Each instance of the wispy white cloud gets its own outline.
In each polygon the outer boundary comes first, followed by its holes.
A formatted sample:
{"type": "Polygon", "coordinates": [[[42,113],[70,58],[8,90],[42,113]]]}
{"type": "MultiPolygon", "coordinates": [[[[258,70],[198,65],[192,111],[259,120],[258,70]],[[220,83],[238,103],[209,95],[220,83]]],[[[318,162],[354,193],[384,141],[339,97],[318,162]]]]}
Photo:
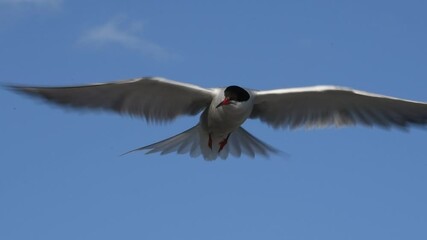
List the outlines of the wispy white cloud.
{"type": "Polygon", "coordinates": [[[61,6],[63,2],[63,0],[0,0],[0,4],[6,4],[16,6],[35,6],[53,8],[57,8],[61,6]]]}
{"type": "Polygon", "coordinates": [[[174,58],[174,56],[162,47],[157,44],[146,39],[142,36],[143,28],[142,22],[138,21],[127,21],[122,17],[108,21],[107,23],[95,27],[84,33],[78,42],[87,45],[97,46],[116,45],[126,48],[130,50],[134,50],[144,55],[152,57],[161,60],[174,58]]]}

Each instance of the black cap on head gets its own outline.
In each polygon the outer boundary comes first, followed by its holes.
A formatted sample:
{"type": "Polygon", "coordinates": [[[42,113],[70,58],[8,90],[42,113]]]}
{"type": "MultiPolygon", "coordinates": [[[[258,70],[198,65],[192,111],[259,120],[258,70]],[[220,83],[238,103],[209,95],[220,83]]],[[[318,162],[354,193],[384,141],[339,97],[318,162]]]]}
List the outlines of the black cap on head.
{"type": "Polygon", "coordinates": [[[227,97],[231,100],[235,100],[236,101],[241,102],[249,100],[250,96],[248,92],[242,88],[238,86],[230,86],[226,88],[224,92],[225,97],[227,97]]]}

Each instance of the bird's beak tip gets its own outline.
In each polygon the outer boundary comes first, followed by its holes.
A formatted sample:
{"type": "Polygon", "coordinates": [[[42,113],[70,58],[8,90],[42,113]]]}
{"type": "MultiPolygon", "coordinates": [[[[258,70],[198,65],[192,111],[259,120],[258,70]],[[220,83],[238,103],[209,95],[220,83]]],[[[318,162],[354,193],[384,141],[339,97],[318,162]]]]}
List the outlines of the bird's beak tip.
{"type": "Polygon", "coordinates": [[[230,100],[227,96],[225,99],[216,106],[216,108],[221,107],[221,106],[230,104],[230,100]]]}

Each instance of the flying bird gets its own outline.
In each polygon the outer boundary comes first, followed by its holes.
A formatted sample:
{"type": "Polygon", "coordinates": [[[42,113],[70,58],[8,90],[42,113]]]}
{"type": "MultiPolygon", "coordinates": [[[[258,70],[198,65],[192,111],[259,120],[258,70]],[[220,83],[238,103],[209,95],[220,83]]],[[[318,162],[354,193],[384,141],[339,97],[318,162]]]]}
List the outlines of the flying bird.
{"type": "Polygon", "coordinates": [[[204,88],[191,84],[178,82],[158,77],[144,77],[129,80],[68,87],[41,87],[9,85],[10,89],[55,103],[65,107],[112,111],[120,114],[144,118],[149,122],[168,122],[181,115],[195,115],[201,112],[199,122],[190,129],[169,138],[131,151],[144,150],[148,153],[156,153],[165,154],[175,152],[179,154],[188,154],[192,157],[202,156],[205,160],[226,159],[230,154],[239,158],[242,154],[252,157],[259,155],[267,156],[281,152],[253,136],[241,126],[247,119],[258,119],[274,128],[288,128],[292,129],[300,127],[314,128],[330,126],[364,125],[388,128],[395,127],[405,129],[412,125],[427,125],[427,103],[412,101],[336,86],[318,86],[260,91],[232,85],[222,88],[204,88]]]}

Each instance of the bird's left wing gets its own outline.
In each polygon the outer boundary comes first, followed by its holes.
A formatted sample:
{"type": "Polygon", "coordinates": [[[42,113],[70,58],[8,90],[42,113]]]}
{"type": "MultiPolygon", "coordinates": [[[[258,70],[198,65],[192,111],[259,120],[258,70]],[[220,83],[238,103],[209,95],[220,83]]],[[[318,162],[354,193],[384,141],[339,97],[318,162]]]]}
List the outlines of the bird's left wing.
{"type": "Polygon", "coordinates": [[[262,121],[276,128],[280,127],[284,128],[309,127],[307,128],[323,127],[331,125],[340,126],[360,124],[371,126],[375,125],[387,128],[392,126],[404,128],[414,124],[420,125],[427,124],[427,103],[418,102],[401,99],[370,93],[342,87],[330,86],[316,86],[312,87],[281,89],[266,91],[254,91],[255,97],[255,104],[250,118],[258,118],[262,121]]]}
{"type": "Polygon", "coordinates": [[[209,105],[213,97],[213,93],[211,90],[199,87],[191,84],[187,84],[156,77],[145,77],[135,79],[106,83],[67,87],[37,87],[12,85],[6,86],[13,90],[46,100],[64,106],[85,109],[104,110],[108,110],[123,114],[145,118],[148,121],[162,122],[171,120],[180,115],[195,115],[209,105]]]}

